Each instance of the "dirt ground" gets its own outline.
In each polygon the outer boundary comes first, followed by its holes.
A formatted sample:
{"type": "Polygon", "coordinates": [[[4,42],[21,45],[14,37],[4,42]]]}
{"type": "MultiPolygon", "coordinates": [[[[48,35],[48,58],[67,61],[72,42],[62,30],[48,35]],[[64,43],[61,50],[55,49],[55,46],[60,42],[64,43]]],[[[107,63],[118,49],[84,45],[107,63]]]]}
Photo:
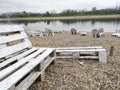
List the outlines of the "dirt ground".
{"type": "Polygon", "coordinates": [[[77,47],[82,46],[102,46],[106,49],[107,53],[107,64],[100,63],[99,61],[91,60],[78,60],[66,59],[56,60],[54,65],[50,65],[47,69],[45,73],[45,80],[41,82],[36,82],[28,89],[31,90],[120,90],[120,38],[114,37],[110,34],[112,33],[105,33],[105,37],[97,38],[93,38],[91,33],[87,33],[87,36],[82,36],[79,34],[75,35],[71,35],[71,33],[69,32],[65,32],[61,34],[55,34],[55,36],[36,37],[31,37],[29,38],[33,44],[33,46],[46,47],[69,47],[73,46],[77,47]],[[112,46],[114,46],[114,52],[113,56],[109,56],[110,48],[112,46]]]}

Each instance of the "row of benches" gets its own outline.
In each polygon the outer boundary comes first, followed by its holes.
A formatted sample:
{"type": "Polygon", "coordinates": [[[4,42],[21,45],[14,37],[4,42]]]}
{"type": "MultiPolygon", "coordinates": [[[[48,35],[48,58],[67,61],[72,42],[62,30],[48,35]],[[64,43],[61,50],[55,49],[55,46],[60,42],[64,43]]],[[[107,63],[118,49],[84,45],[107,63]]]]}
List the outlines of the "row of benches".
{"type": "Polygon", "coordinates": [[[72,55],[72,57],[77,56],[77,58],[82,58],[84,57],[80,55],[83,54],[85,54],[84,59],[85,57],[88,58],[98,58],[100,61],[105,63],[107,59],[106,56],[106,50],[101,47],[80,47],[62,48],[46,48],[32,47],[32,45],[22,27],[23,26],[15,25],[9,26],[5,25],[7,26],[0,26],[0,90],[27,90],[32,83],[37,79],[42,80],[44,76],[45,69],[52,63],[54,63],[55,59],[61,57],[61,55],[66,54],[67,52],[67,54],[71,53],[72,55]],[[85,56],[89,54],[91,56],[85,56]]]}

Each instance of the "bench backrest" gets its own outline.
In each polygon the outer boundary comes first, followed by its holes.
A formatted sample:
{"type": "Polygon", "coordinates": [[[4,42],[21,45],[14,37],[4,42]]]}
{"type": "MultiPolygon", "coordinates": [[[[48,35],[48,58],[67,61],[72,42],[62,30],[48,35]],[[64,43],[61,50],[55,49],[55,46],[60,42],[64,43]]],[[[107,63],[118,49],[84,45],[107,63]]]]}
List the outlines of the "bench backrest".
{"type": "Polygon", "coordinates": [[[3,59],[8,58],[8,56],[12,56],[10,55],[15,54],[21,51],[32,47],[32,45],[30,41],[29,41],[27,36],[25,32],[24,31],[23,27],[20,25],[1,25],[0,28],[0,60],[3,59]]]}

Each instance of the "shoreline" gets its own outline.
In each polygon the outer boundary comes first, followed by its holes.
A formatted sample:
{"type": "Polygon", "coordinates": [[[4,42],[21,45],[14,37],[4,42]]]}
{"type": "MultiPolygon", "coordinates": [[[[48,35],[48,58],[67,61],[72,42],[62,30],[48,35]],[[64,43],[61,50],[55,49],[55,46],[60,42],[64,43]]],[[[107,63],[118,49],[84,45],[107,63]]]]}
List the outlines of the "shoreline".
{"type": "Polygon", "coordinates": [[[119,19],[120,17],[120,15],[90,15],[92,16],[88,15],[90,16],[70,16],[56,17],[37,17],[23,18],[0,18],[0,21],[4,21],[13,20],[13,21],[20,20],[65,20],[76,19],[79,20],[77,19],[81,20],[85,20],[89,19],[87,20],[92,19],[119,19]]]}

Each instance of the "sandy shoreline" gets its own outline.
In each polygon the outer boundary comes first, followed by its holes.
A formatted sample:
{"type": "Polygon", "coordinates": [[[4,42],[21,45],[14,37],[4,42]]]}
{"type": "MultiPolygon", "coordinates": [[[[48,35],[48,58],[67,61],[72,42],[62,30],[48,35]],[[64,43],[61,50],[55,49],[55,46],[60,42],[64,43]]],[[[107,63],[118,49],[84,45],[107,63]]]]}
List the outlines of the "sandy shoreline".
{"type": "Polygon", "coordinates": [[[33,46],[46,47],[71,47],[78,46],[76,47],[83,46],[103,46],[107,51],[107,56],[108,60],[107,64],[103,64],[97,61],[91,60],[56,60],[56,61],[55,65],[51,65],[46,71],[45,76],[45,81],[41,82],[37,82],[32,85],[29,89],[30,90],[120,90],[120,38],[114,37],[110,34],[112,33],[105,33],[105,37],[99,38],[93,38],[91,33],[88,33],[87,36],[82,36],[79,34],[75,35],[71,35],[70,32],[65,32],[61,34],[56,34],[55,36],[51,37],[52,36],[42,37],[31,37],[29,38],[33,44],[33,46]],[[110,47],[113,45],[115,48],[113,57],[109,56],[110,47]],[[84,62],[83,65],[80,65],[79,62],[84,62]]]}
{"type": "Polygon", "coordinates": [[[39,17],[38,19],[38,17],[24,18],[0,18],[0,21],[15,20],[63,20],[67,19],[65,20],[74,19],[82,19],[80,20],[85,19],[111,19],[120,18],[120,15],[92,15],[90,16],[71,16],[57,17],[39,17]]]}

